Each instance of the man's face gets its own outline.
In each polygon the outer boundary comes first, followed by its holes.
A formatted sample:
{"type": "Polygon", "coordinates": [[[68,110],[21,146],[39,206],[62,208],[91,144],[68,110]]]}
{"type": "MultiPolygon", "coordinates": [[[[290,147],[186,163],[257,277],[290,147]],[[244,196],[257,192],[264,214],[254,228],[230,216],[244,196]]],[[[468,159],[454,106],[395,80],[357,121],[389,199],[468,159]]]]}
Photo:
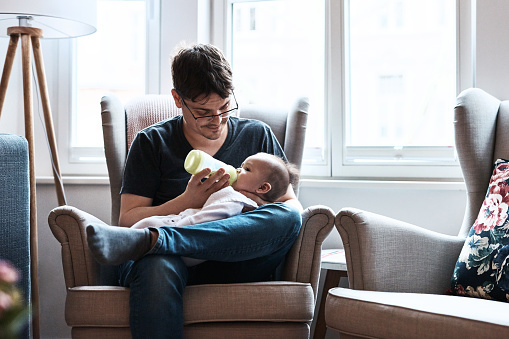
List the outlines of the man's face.
{"type": "Polygon", "coordinates": [[[226,133],[227,133],[227,127],[228,117],[222,117],[218,115],[232,109],[232,101],[230,97],[223,99],[217,93],[213,93],[206,97],[196,101],[186,100],[179,97],[180,102],[184,118],[184,122],[188,132],[192,132],[200,135],[210,140],[216,140],[226,133]]]}

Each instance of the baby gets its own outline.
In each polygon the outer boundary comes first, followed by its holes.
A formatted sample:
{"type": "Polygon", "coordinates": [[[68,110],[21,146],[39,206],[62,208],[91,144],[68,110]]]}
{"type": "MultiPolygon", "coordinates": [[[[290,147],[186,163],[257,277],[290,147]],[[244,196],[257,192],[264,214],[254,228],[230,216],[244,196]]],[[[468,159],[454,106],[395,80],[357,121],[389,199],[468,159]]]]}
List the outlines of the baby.
{"type": "Polygon", "coordinates": [[[233,184],[214,193],[208,198],[202,208],[187,209],[177,215],[153,216],[141,220],[131,227],[138,229],[149,227],[174,226],[183,226],[190,225],[227,218],[258,207],[257,203],[241,192],[248,192],[254,194],[269,203],[274,202],[286,193],[289,184],[296,184],[298,177],[298,171],[294,166],[286,163],[279,157],[265,153],[258,153],[245,159],[244,163],[237,170],[237,179],[233,184]]]}
{"type": "MultiPolygon", "coordinates": [[[[187,209],[177,215],[157,216],[147,217],[134,224],[131,228],[140,229],[150,227],[175,226],[186,226],[227,218],[258,207],[257,203],[241,192],[248,192],[256,195],[266,202],[272,203],[285,194],[290,183],[297,184],[298,172],[295,166],[285,163],[280,157],[265,153],[258,153],[245,159],[241,167],[237,169],[237,180],[232,184],[210,195],[202,208],[193,208],[187,209]]],[[[194,266],[204,261],[183,256],[184,263],[188,266],[194,266]]]]}
{"type": "MultiPolygon", "coordinates": [[[[176,215],[149,217],[138,222],[130,228],[105,226],[98,226],[88,225],[87,230],[87,237],[89,246],[96,259],[101,263],[110,265],[122,263],[127,260],[136,260],[143,256],[152,246],[150,232],[147,228],[157,228],[163,226],[183,226],[190,225],[227,218],[258,207],[257,203],[241,193],[247,192],[255,195],[268,203],[276,201],[285,194],[290,183],[296,186],[298,178],[298,171],[293,165],[285,163],[281,158],[265,153],[258,153],[248,157],[237,171],[237,179],[233,184],[210,195],[202,208],[198,209],[188,209],[176,215]]],[[[182,257],[183,262],[188,266],[194,266],[205,260],[186,257],[182,257]]]]}

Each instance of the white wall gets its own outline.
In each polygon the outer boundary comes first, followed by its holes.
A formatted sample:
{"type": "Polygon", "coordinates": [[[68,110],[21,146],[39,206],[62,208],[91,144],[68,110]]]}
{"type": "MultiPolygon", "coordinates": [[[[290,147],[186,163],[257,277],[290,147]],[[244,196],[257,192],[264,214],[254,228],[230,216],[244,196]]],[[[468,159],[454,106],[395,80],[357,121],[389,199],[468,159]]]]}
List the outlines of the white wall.
{"type": "MultiPolygon", "coordinates": [[[[448,188],[418,189],[401,187],[373,186],[353,187],[348,185],[333,187],[315,187],[310,184],[304,184],[300,191],[300,199],[305,207],[317,204],[329,205],[336,212],[343,207],[348,206],[364,209],[399,219],[437,231],[453,235],[457,233],[462,220],[465,203],[465,193],[462,189],[448,188]]],[[[51,233],[47,224],[47,217],[50,210],[57,205],[54,187],[48,184],[37,184],[39,236],[39,264],[41,307],[41,325],[43,338],[70,338],[70,331],[64,320],[64,310],[65,290],[61,265],[60,246],[51,233]]],[[[484,89],[500,98],[509,98],[509,68],[508,64],[509,42],[509,21],[505,20],[505,13],[509,12],[509,2],[502,0],[478,0],[477,17],[477,29],[476,70],[477,86],[484,89]]],[[[109,186],[99,184],[87,185],[79,184],[65,184],[69,203],[108,222],[110,213],[109,186]]],[[[23,134],[23,119],[20,119],[20,102],[12,98],[20,98],[21,88],[19,80],[22,76],[16,72],[20,63],[16,63],[8,93],[8,98],[0,122],[0,132],[23,134]]],[[[50,172],[47,151],[44,150],[45,143],[39,132],[37,165],[45,174],[50,172]]],[[[176,40],[172,33],[176,25],[164,26],[163,41],[172,41],[170,51],[176,40]]],[[[328,248],[342,246],[338,234],[334,231],[324,245],[328,248]]],[[[49,49],[43,46],[47,63],[56,53],[48,42],[49,49]]],[[[7,44],[6,39],[0,41],[0,55],[4,55],[7,44]]],[[[161,83],[169,82],[169,73],[164,70],[161,83]]],[[[54,70],[50,66],[47,70],[49,78],[54,70]]],[[[200,29],[196,28],[194,34],[202,34],[200,29]]],[[[167,84],[162,87],[164,92],[167,88],[167,84]]],[[[172,0],[175,4],[180,1],[172,0]]],[[[50,94],[52,90],[50,81],[50,94]]]]}
{"type": "MultiPolygon", "coordinates": [[[[66,292],[63,274],[61,256],[61,246],[52,234],[47,221],[50,211],[58,205],[54,185],[50,184],[37,184],[37,207],[39,250],[39,275],[40,307],[41,338],[71,338],[70,329],[66,324],[64,318],[64,309],[66,292]]],[[[65,185],[65,192],[69,204],[89,213],[106,222],[110,221],[111,204],[110,200],[109,185],[65,185]]]]}
{"type": "Polygon", "coordinates": [[[489,93],[500,99],[509,99],[509,64],[508,60],[509,50],[509,35],[507,32],[509,28],[509,24],[506,15],[509,11],[509,1],[503,0],[477,0],[477,29],[476,46],[476,87],[483,89],[489,93]]]}

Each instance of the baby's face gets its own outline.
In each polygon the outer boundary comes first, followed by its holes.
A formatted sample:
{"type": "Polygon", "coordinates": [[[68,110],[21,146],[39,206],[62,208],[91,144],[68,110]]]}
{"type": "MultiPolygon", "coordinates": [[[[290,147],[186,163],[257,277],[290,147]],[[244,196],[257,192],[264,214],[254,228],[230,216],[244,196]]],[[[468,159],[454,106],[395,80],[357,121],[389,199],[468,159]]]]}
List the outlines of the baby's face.
{"type": "Polygon", "coordinates": [[[262,183],[266,181],[266,168],[267,160],[263,158],[263,156],[257,154],[249,157],[245,160],[241,167],[237,169],[237,179],[232,186],[236,191],[242,190],[253,193],[260,187],[262,183]]]}

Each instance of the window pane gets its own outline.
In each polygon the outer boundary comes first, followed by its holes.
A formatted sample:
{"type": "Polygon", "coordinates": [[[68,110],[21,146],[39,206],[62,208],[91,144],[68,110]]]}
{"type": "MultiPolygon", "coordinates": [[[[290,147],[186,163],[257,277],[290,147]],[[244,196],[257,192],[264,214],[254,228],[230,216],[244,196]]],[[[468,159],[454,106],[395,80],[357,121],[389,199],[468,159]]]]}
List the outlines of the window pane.
{"type": "Polygon", "coordinates": [[[239,97],[239,102],[253,104],[270,105],[288,108],[297,97],[306,96],[310,98],[310,112],[308,123],[304,162],[323,162],[325,137],[324,125],[324,2],[313,0],[275,0],[273,1],[259,1],[237,2],[232,4],[232,65],[234,72],[236,92],[239,97]]]}
{"type": "Polygon", "coordinates": [[[106,94],[112,93],[119,97],[123,102],[134,96],[144,94],[145,90],[146,19],[145,12],[146,8],[144,0],[137,1],[121,0],[112,1],[98,0],[97,33],[77,39],[77,87],[76,114],[73,124],[74,129],[73,142],[73,147],[101,147],[103,143],[100,110],[100,98],[106,94]]]}
{"type": "Polygon", "coordinates": [[[347,146],[453,146],[453,111],[456,93],[456,0],[432,0],[426,1],[404,0],[354,0],[349,2],[349,36],[350,108],[347,115],[346,136],[347,146]]]}

